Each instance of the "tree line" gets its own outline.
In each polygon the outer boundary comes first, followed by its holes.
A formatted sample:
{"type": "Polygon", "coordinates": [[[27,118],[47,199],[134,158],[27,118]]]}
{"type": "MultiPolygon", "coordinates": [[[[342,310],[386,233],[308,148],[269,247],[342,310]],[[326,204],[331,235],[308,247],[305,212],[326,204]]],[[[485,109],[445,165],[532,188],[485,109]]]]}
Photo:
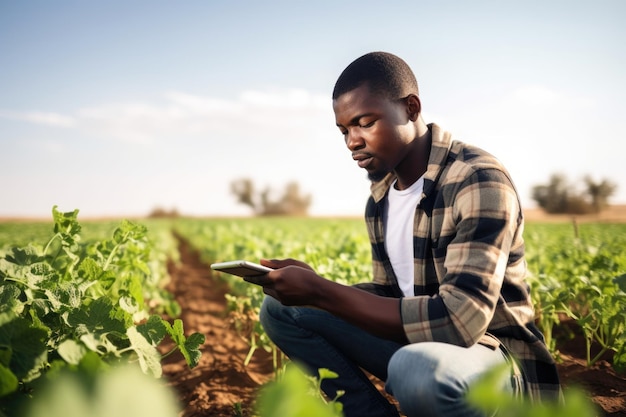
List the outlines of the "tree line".
{"type": "Polygon", "coordinates": [[[617,185],[608,179],[603,179],[599,181],[595,181],[588,175],[583,178],[582,182],[582,186],[578,187],[571,183],[564,174],[553,174],[547,184],[537,185],[532,188],[532,197],[537,204],[548,213],[553,214],[582,214],[599,213],[609,205],[609,200],[614,194],[617,189],[617,185]]]}
{"type": "MultiPolygon", "coordinates": [[[[610,197],[614,195],[618,185],[607,179],[596,181],[589,175],[585,176],[582,181],[582,186],[577,186],[569,181],[566,175],[558,173],[552,175],[547,184],[540,184],[532,187],[532,197],[539,207],[551,214],[583,214],[598,213],[608,206],[610,197]]],[[[277,193],[269,187],[258,189],[251,178],[242,178],[231,182],[231,191],[235,196],[238,202],[250,207],[256,216],[275,216],[279,215],[296,216],[306,216],[312,201],[312,196],[301,192],[298,182],[289,182],[281,193],[277,193]]]]}

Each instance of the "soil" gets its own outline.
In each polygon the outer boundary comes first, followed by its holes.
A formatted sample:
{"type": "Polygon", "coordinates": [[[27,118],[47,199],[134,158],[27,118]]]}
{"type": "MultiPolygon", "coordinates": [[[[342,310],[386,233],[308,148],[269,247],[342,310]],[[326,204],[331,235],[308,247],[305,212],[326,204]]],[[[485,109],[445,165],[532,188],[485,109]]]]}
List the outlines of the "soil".
{"type": "MultiPolygon", "coordinates": [[[[273,366],[270,354],[260,349],[256,351],[247,367],[243,363],[249,349],[247,342],[239,336],[232,324],[227,312],[225,296],[229,289],[225,283],[212,277],[210,269],[189,246],[186,242],[181,240],[179,248],[181,253],[181,263],[170,264],[171,281],[168,288],[175,296],[182,309],[182,319],[187,333],[200,332],[206,336],[199,365],[190,370],[181,355],[172,355],[164,359],[163,371],[169,385],[176,390],[183,409],[179,417],[215,416],[219,417],[252,416],[253,404],[258,388],[273,377],[273,366]]],[[[605,358],[590,369],[585,366],[584,340],[576,336],[561,347],[559,371],[564,386],[575,386],[583,388],[598,407],[601,415],[613,417],[626,417],[626,377],[615,373],[609,364],[610,357],[605,358]]],[[[570,328],[566,322],[564,329],[570,328]]],[[[571,333],[563,331],[563,335],[571,333]]]]}

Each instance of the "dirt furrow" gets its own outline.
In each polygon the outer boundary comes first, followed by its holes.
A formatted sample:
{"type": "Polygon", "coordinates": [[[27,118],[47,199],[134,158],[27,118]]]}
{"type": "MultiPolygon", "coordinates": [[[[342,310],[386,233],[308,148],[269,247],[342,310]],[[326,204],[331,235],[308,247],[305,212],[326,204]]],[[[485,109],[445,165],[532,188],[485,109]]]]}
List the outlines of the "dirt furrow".
{"type": "Polygon", "coordinates": [[[250,347],[237,333],[229,322],[225,297],[228,288],[226,284],[212,276],[210,268],[201,261],[199,257],[184,240],[179,240],[181,259],[179,264],[171,263],[169,267],[171,278],[168,289],[175,297],[182,309],[181,317],[187,334],[199,332],[205,335],[206,339],[202,349],[202,357],[197,367],[190,370],[181,355],[173,355],[164,359],[164,376],[177,391],[184,410],[180,417],[212,416],[221,417],[245,416],[249,414],[260,382],[266,381],[272,377],[273,373],[271,357],[264,351],[256,351],[251,362],[246,368],[243,364],[250,347]]]}

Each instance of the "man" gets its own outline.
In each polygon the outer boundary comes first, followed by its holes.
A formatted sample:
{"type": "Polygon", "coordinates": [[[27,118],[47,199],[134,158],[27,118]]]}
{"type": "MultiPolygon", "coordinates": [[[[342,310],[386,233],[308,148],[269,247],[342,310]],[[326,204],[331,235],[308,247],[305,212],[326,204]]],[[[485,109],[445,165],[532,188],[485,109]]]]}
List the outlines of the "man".
{"type": "Polygon", "coordinates": [[[319,276],[306,264],[293,260],[261,260],[263,264],[277,270],[249,280],[263,286],[266,295],[260,319],[268,335],[286,355],[312,372],[327,367],[340,375],[338,379],[325,381],[322,388],[332,398],[341,389],[345,416],[398,416],[398,412],[372,384],[362,369],[386,381],[386,390],[395,397],[406,416],[481,416],[463,399],[469,386],[484,372],[500,364],[511,363],[512,375],[495,388],[513,394],[521,392],[533,399],[558,398],[560,390],[555,366],[533,321],[534,314],[525,279],[527,272],[524,256],[522,212],[518,196],[507,171],[492,155],[456,140],[435,124],[424,123],[416,78],[406,63],[392,54],[376,52],[362,56],[349,65],[338,78],[333,94],[333,106],[337,125],[357,165],[367,171],[372,184],[365,215],[372,248],[374,282],[355,286],[343,286],[319,276]]]}

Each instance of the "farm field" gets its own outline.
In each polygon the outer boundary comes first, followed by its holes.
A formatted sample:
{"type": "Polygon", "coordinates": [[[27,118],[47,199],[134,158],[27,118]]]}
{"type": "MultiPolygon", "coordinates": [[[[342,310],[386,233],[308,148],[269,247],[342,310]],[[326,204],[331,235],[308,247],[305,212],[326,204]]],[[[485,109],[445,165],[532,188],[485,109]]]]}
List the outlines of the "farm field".
{"type": "MultiPolygon", "coordinates": [[[[155,241],[162,242],[156,249],[167,268],[167,288],[180,306],[180,317],[188,334],[195,332],[205,335],[198,364],[191,369],[181,355],[172,355],[163,360],[163,376],[176,392],[184,409],[181,416],[251,416],[253,402],[260,385],[272,379],[281,359],[255,323],[255,309],[263,296],[259,289],[238,279],[212,272],[208,266],[211,262],[239,258],[255,260],[262,257],[295,257],[311,264],[321,274],[345,284],[366,280],[370,272],[368,240],[361,219],[272,219],[184,219],[143,221],[155,241]]],[[[534,277],[531,284],[541,323],[559,360],[559,371],[566,386],[582,386],[606,416],[626,417],[626,377],[615,370],[615,361],[624,360],[617,352],[625,353],[625,301],[613,279],[626,273],[626,255],[621,253],[626,241],[626,223],[578,222],[574,225],[568,218],[554,222],[529,220],[526,231],[528,262],[534,277]],[[613,329],[614,333],[593,336],[592,328],[613,329]],[[574,283],[583,281],[593,291],[583,291],[574,283]],[[562,303],[571,294],[572,289],[583,295],[562,303]],[[607,347],[602,353],[601,342],[607,347]]],[[[50,233],[51,224],[45,223],[0,223],[0,251],[8,245],[24,245],[50,233]]],[[[105,235],[114,226],[114,222],[85,222],[85,233],[94,238],[105,235]]],[[[166,352],[172,347],[165,342],[158,350],[166,352]]]]}

